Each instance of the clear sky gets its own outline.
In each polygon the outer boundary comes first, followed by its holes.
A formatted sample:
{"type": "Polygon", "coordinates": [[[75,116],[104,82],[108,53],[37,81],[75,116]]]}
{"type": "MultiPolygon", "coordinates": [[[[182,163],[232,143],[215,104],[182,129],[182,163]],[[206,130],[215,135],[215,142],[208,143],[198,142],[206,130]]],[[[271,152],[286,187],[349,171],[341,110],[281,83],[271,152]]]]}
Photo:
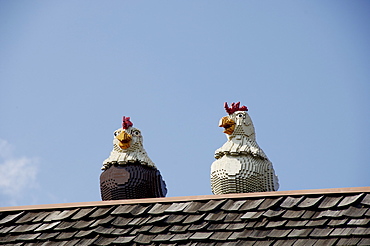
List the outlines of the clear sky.
{"type": "Polygon", "coordinates": [[[120,127],[122,116],[128,116],[144,136],[144,147],[161,172],[169,191],[167,197],[211,194],[209,175],[214,153],[227,140],[217,122],[226,114],[223,108],[223,102],[240,102],[248,107],[256,130],[257,141],[272,162],[280,181],[280,190],[293,190],[369,186],[370,66],[370,1],[364,1],[168,1],[38,1],[0,0],[0,206],[95,201],[101,200],[99,186],[100,167],[112,149],[113,131],[120,127]]]}

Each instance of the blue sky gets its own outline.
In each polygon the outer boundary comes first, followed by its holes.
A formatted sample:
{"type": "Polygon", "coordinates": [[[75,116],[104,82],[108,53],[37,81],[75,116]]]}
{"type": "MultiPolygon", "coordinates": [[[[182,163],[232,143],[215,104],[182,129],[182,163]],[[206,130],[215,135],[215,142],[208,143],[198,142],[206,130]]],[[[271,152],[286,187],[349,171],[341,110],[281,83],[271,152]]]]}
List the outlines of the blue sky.
{"type": "Polygon", "coordinates": [[[0,1],[0,206],[93,201],[100,201],[99,181],[100,167],[112,149],[113,131],[120,127],[122,116],[129,116],[136,127],[141,130],[144,138],[144,147],[161,172],[169,191],[167,197],[211,194],[209,174],[214,152],[227,140],[217,122],[226,114],[223,108],[223,102],[240,102],[248,107],[256,130],[257,141],[270,159],[280,180],[280,190],[293,190],[369,186],[369,141],[370,15],[370,3],[366,1],[70,1],[0,1]]]}

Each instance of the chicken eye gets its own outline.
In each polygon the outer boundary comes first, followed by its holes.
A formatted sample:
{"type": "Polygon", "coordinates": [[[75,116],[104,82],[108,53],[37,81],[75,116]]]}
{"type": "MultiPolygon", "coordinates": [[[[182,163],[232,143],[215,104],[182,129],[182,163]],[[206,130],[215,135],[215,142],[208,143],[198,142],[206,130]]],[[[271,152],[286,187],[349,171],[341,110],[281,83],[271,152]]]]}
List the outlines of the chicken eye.
{"type": "Polygon", "coordinates": [[[114,132],[114,136],[117,136],[117,132],[114,132]]]}
{"type": "Polygon", "coordinates": [[[135,135],[139,135],[139,132],[137,131],[134,132],[135,135]]]}
{"type": "Polygon", "coordinates": [[[238,117],[243,117],[243,115],[241,114],[239,114],[238,117]]]}

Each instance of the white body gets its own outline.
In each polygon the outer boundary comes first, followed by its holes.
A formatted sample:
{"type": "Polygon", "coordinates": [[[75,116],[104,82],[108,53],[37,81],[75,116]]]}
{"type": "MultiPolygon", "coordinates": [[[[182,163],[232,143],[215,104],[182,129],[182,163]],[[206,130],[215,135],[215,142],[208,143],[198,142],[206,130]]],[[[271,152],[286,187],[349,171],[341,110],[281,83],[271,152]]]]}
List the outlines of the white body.
{"type": "Polygon", "coordinates": [[[228,140],[222,147],[216,150],[215,155],[216,161],[214,161],[211,167],[211,187],[214,194],[240,193],[251,192],[276,191],[279,187],[278,180],[271,163],[263,151],[258,145],[255,139],[255,133],[252,121],[246,111],[237,111],[227,117],[235,123],[235,128],[231,134],[227,134],[228,140]]]}

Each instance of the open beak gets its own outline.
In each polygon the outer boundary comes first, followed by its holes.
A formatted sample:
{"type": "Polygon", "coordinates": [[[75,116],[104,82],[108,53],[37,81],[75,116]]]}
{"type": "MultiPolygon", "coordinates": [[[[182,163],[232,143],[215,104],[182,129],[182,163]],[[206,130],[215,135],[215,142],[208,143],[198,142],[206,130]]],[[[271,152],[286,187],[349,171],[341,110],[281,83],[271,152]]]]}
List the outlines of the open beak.
{"type": "Polygon", "coordinates": [[[220,120],[220,122],[219,127],[223,127],[225,128],[224,133],[228,134],[229,135],[233,133],[235,128],[235,124],[237,124],[233,121],[235,120],[230,119],[230,118],[226,116],[224,117],[220,120]]]}
{"type": "Polygon", "coordinates": [[[119,141],[119,147],[122,149],[126,149],[130,147],[130,143],[132,139],[132,136],[128,133],[124,131],[123,131],[118,135],[116,137],[119,141]]]}

